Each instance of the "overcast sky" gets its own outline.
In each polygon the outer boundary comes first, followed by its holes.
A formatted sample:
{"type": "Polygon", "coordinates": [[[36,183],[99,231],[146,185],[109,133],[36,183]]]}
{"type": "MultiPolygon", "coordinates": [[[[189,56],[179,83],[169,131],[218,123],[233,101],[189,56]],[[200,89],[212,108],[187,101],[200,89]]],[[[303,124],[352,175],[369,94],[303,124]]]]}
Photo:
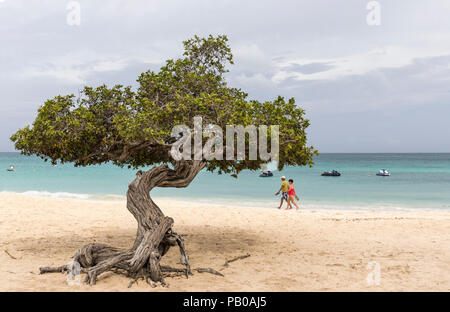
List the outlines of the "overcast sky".
{"type": "Polygon", "coordinates": [[[45,100],[59,94],[77,93],[83,85],[115,84],[136,85],[136,76],[149,69],[157,70],[166,59],[179,56],[182,52],[182,41],[196,35],[227,34],[236,60],[228,76],[231,85],[247,91],[251,99],[270,100],[279,95],[295,98],[298,105],[302,106],[311,122],[308,141],[322,152],[450,152],[450,0],[380,0],[380,25],[368,25],[367,15],[376,12],[367,9],[367,0],[293,0],[289,1],[241,0],[166,0],[162,1],[114,0],[80,0],[80,25],[69,25],[68,20],[76,23],[75,9],[67,9],[68,0],[0,0],[0,151],[14,151],[10,135],[33,120],[37,109],[45,100]]]}

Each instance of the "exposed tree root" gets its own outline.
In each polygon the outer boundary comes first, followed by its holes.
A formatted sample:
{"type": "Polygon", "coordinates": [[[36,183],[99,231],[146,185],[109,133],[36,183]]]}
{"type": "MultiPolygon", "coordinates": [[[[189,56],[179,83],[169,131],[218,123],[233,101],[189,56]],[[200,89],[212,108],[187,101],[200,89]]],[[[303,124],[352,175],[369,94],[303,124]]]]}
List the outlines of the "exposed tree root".
{"type": "MultiPolygon", "coordinates": [[[[159,266],[161,267],[161,271],[164,272],[170,272],[179,273],[183,273],[184,276],[186,273],[186,269],[174,268],[169,266],[163,265],[159,266]]],[[[192,274],[191,272],[190,274],[192,274]]]]}
{"type": "Polygon", "coordinates": [[[211,268],[196,268],[195,270],[199,273],[208,273],[224,277],[225,276],[221,273],[211,268]]]}
{"type": "Polygon", "coordinates": [[[40,274],[51,273],[55,273],[57,272],[62,273],[68,271],[68,266],[66,265],[58,267],[40,267],[39,270],[40,270],[40,274]]]}
{"type": "Polygon", "coordinates": [[[131,288],[133,284],[137,283],[135,284],[137,284],[138,278],[135,279],[131,281],[130,282],[128,286],[128,288],[131,288]]]}
{"type": "MultiPolygon", "coordinates": [[[[70,265],[62,265],[64,266],[54,267],[41,267],[39,268],[40,272],[39,274],[52,273],[62,273],[67,272],[71,270],[70,265]]],[[[80,268],[80,273],[87,273],[87,269],[83,268],[80,268]]]]}
{"type": "Polygon", "coordinates": [[[171,278],[176,277],[181,277],[181,276],[185,277],[185,272],[176,272],[172,273],[165,273],[164,276],[167,277],[171,278]]]}
{"type": "Polygon", "coordinates": [[[223,266],[226,267],[230,266],[229,265],[229,263],[239,260],[241,260],[247,258],[251,256],[248,252],[247,254],[236,257],[229,260],[226,260],[223,266]]]}

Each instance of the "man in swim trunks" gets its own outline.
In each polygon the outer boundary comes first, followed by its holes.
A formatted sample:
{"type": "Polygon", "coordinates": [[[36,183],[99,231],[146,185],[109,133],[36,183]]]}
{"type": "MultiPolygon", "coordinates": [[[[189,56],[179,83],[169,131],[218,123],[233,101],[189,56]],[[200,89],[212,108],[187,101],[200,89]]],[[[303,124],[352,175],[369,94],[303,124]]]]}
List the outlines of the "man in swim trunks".
{"type": "Polygon", "coordinates": [[[289,202],[288,200],[289,198],[288,194],[289,184],[284,175],[281,178],[281,186],[279,190],[275,195],[278,195],[281,191],[282,193],[280,205],[278,208],[280,210],[283,204],[283,200],[285,200],[287,202],[287,206],[286,210],[290,205],[292,209],[292,207],[289,202]]]}

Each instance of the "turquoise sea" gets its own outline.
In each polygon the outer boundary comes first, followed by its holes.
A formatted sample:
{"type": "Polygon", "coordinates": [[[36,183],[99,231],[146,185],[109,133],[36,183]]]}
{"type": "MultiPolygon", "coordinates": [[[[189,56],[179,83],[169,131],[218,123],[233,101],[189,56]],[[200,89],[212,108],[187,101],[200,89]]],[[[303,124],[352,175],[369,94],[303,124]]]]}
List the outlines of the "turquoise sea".
{"type": "MultiPolygon", "coordinates": [[[[330,154],[317,156],[314,167],[290,167],[280,172],[275,171],[272,178],[258,178],[259,172],[244,171],[236,179],[229,176],[206,172],[201,172],[187,189],[154,189],[151,194],[156,198],[165,197],[270,208],[276,207],[280,199],[274,195],[280,184],[280,176],[284,175],[293,179],[297,192],[301,198],[300,204],[303,208],[318,209],[450,209],[450,153],[440,154],[330,154]],[[342,177],[322,177],[320,172],[337,169],[342,173],[342,177]],[[380,168],[387,168],[393,174],[389,177],[380,177],[375,175],[380,168]]],[[[53,166],[36,157],[28,157],[15,153],[0,153],[0,191],[59,197],[71,197],[87,199],[107,199],[114,200],[124,196],[129,182],[133,180],[136,170],[118,168],[110,164],[75,169],[71,164],[53,166]],[[11,165],[15,166],[15,173],[5,170],[11,165]]]]}

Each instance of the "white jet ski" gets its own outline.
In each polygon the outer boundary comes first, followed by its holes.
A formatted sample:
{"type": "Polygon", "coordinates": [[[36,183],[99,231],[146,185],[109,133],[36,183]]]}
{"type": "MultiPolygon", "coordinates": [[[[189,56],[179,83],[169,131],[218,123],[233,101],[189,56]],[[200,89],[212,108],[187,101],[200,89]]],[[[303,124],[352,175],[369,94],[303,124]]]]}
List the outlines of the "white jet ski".
{"type": "Polygon", "coordinates": [[[386,169],[382,169],[375,175],[380,176],[389,176],[391,175],[386,169]]]}

